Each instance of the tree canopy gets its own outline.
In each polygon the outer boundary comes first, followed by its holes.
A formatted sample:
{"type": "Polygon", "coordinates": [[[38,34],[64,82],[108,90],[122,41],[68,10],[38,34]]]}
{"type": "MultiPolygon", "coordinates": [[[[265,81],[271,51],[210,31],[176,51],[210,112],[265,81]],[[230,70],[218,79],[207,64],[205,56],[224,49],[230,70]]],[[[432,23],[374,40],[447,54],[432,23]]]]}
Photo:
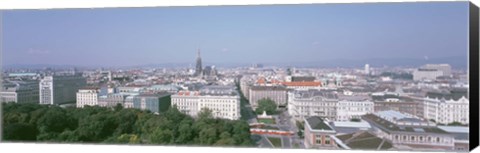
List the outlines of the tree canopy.
{"type": "Polygon", "coordinates": [[[258,106],[255,110],[255,112],[258,114],[262,114],[265,110],[268,115],[275,114],[276,114],[277,110],[277,105],[273,100],[266,98],[268,99],[262,99],[258,101],[258,106]]]}
{"type": "Polygon", "coordinates": [[[204,109],[200,112],[197,118],[194,118],[182,113],[174,106],[169,108],[168,110],[157,115],[150,112],[136,109],[116,107],[114,109],[95,106],[87,106],[83,108],[62,108],[58,106],[49,105],[29,104],[2,103],[2,113],[3,117],[2,124],[2,130],[4,134],[1,140],[8,141],[35,141],[40,142],[101,143],[126,144],[158,144],[181,145],[248,146],[253,146],[254,144],[250,137],[249,126],[247,122],[243,120],[232,120],[213,118],[210,110],[204,109]]]}

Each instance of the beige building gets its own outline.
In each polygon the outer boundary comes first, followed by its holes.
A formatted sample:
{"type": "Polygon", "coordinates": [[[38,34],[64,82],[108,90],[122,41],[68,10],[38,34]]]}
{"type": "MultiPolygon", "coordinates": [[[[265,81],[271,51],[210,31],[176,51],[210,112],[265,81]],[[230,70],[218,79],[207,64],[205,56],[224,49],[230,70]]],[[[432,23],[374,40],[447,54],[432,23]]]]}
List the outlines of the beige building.
{"type": "Polygon", "coordinates": [[[76,95],[76,107],[78,108],[82,108],[87,105],[90,106],[94,106],[98,105],[98,102],[100,90],[101,89],[93,87],[91,88],[80,88],[76,95]]]}
{"type": "Polygon", "coordinates": [[[181,91],[177,94],[171,96],[171,105],[177,107],[181,111],[191,116],[196,117],[202,108],[206,108],[212,111],[213,117],[217,118],[221,118],[233,120],[237,120],[241,118],[240,109],[240,97],[238,93],[234,87],[226,86],[208,86],[203,88],[198,91],[181,91]]]}
{"type": "Polygon", "coordinates": [[[277,105],[278,106],[286,106],[287,104],[287,89],[283,86],[251,86],[249,90],[249,101],[253,108],[257,108],[258,104],[258,101],[262,99],[270,99],[274,101],[277,105]]]}
{"type": "Polygon", "coordinates": [[[335,120],[337,117],[337,104],[339,100],[336,92],[332,91],[310,90],[306,91],[302,90],[297,91],[289,92],[288,101],[288,110],[289,114],[293,116],[297,120],[302,120],[309,117],[313,116],[317,116],[331,120],[335,120]]]}

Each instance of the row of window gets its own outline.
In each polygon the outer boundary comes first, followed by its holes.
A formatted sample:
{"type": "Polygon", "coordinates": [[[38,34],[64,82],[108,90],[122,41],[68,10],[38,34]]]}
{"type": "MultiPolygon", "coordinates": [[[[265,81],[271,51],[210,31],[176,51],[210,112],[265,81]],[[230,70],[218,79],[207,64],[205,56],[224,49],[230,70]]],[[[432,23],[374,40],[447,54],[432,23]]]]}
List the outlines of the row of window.
{"type": "Polygon", "coordinates": [[[447,143],[450,141],[447,139],[442,139],[439,137],[425,136],[410,136],[402,135],[404,136],[395,135],[394,138],[395,140],[402,141],[408,141],[425,142],[434,142],[439,143],[444,142],[442,143],[447,143]],[[444,141],[441,141],[442,140],[444,141]]]}

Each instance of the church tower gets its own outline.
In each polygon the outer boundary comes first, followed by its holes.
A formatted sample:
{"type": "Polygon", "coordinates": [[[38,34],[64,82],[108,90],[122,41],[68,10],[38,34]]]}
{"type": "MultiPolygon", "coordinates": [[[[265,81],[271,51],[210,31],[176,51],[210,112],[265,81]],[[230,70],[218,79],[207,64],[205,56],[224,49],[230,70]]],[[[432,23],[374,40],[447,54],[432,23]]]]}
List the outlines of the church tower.
{"type": "Polygon", "coordinates": [[[195,74],[193,75],[197,76],[202,75],[202,61],[200,55],[200,49],[198,49],[196,61],[196,67],[195,74]]]}

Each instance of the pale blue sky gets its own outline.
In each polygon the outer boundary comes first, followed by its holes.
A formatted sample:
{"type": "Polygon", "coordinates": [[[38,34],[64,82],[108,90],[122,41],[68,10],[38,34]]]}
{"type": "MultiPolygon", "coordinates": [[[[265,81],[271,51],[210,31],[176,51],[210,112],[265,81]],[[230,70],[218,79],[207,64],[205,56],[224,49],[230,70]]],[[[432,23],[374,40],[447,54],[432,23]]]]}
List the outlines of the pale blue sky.
{"type": "Polygon", "coordinates": [[[201,48],[204,61],[214,63],[246,63],[265,62],[269,63],[284,62],[313,62],[325,60],[348,59],[401,58],[442,58],[454,56],[466,57],[468,45],[468,2],[438,2],[436,3],[390,3],[291,5],[183,7],[131,8],[39,10],[12,10],[3,12],[4,64],[63,64],[87,66],[120,66],[165,63],[194,63],[197,48],[201,48]]]}

